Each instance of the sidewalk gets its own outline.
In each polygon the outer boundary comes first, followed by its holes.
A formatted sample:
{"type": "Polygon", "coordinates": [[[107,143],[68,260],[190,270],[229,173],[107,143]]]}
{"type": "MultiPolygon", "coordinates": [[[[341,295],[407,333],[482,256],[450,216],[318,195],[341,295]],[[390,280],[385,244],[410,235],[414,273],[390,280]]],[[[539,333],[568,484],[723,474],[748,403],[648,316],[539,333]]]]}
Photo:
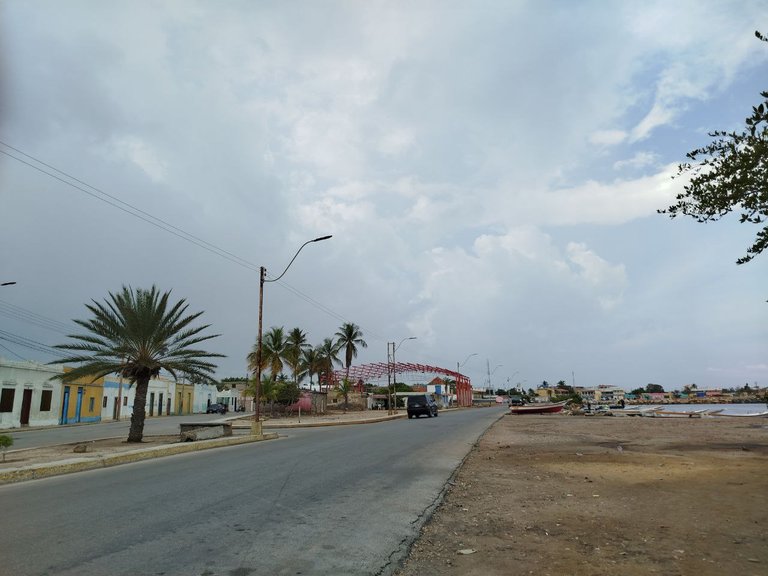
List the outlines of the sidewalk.
{"type": "Polygon", "coordinates": [[[334,413],[316,416],[306,415],[263,420],[264,434],[260,438],[250,434],[253,415],[230,416],[214,420],[232,422],[234,436],[191,442],[181,442],[178,435],[146,436],[141,444],[127,444],[124,436],[50,446],[6,451],[5,462],[0,461],[0,485],[134,462],[171,455],[279,438],[275,430],[295,428],[366,424],[406,417],[405,410],[392,416],[383,411],[367,411],[363,412],[334,413]]]}

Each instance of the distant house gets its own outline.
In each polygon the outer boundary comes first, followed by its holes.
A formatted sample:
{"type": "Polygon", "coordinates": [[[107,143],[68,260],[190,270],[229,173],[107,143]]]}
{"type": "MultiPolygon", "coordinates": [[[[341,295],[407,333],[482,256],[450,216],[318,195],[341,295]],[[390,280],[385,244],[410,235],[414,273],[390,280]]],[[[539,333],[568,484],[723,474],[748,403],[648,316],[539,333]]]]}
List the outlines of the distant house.
{"type": "Polygon", "coordinates": [[[581,396],[583,401],[587,403],[608,404],[617,404],[626,399],[627,394],[622,388],[609,385],[600,385],[597,387],[579,389],[578,392],[581,396]]]}
{"type": "Polygon", "coordinates": [[[62,387],[60,381],[50,379],[63,371],[61,367],[25,361],[19,362],[0,358],[0,429],[17,428],[29,426],[47,426],[59,424],[61,405],[62,387]]]}
{"type": "MultiPolygon", "coordinates": [[[[103,401],[104,377],[94,379],[90,377],[83,377],[61,384],[61,415],[60,424],[85,423],[92,423],[101,421],[101,414],[103,401]]],[[[64,367],[64,373],[68,372],[71,368],[64,367]]]]}

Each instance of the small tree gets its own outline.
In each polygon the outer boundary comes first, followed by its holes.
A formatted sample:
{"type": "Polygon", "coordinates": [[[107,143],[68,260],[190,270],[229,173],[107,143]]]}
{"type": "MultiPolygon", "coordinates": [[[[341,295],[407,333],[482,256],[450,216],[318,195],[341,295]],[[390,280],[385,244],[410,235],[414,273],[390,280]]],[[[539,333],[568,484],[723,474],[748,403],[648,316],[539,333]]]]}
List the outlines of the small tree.
{"type": "Polygon", "coordinates": [[[353,386],[351,382],[346,378],[344,378],[338,387],[339,391],[343,394],[344,398],[344,407],[345,413],[348,409],[349,403],[349,394],[353,391],[353,386]]]}
{"type": "Polygon", "coordinates": [[[276,401],[283,406],[289,406],[297,402],[301,394],[300,389],[297,383],[286,379],[279,382],[278,383],[276,391],[276,401]]]}
{"type": "Polygon", "coordinates": [[[3,457],[2,461],[5,462],[6,450],[14,444],[14,440],[11,436],[7,435],[0,435],[0,449],[2,452],[3,457]]]}
{"type": "MultiPolygon", "coordinates": [[[[761,92],[763,102],[753,107],[752,115],[745,120],[746,128],[739,132],[714,131],[709,133],[712,142],[687,154],[689,161],[678,166],[678,176],[691,175],[690,181],[676,198],[677,203],[659,212],[674,218],[679,215],[689,216],[700,222],[716,221],[735,210],[740,211],[740,222],[762,225],[746,255],[737,260],[737,264],[747,263],[768,247],[768,225],[764,225],[768,218],[768,91],[761,92]]],[[[768,38],[755,31],[756,38],[768,43],[768,38]]]]}
{"type": "Polygon", "coordinates": [[[159,375],[163,369],[175,377],[198,378],[202,381],[215,383],[211,376],[217,366],[207,360],[224,355],[198,350],[197,345],[219,335],[201,335],[208,325],[192,327],[192,323],[200,317],[202,312],[186,315],[188,306],[183,298],[173,305],[170,301],[170,291],[160,293],[154,285],[149,289],[134,289],[124,286],[121,292],[109,293],[109,299],[102,303],[94,301],[86,306],[92,316],[88,320],[74,320],[87,333],[69,335],[73,342],[55,346],[74,354],[54,363],[75,363],[80,365],[70,371],[54,377],[66,382],[85,377],[95,380],[109,374],[117,374],[129,379],[130,383],[136,385],[135,400],[127,442],[142,442],[147,392],[150,379],[159,375]]]}

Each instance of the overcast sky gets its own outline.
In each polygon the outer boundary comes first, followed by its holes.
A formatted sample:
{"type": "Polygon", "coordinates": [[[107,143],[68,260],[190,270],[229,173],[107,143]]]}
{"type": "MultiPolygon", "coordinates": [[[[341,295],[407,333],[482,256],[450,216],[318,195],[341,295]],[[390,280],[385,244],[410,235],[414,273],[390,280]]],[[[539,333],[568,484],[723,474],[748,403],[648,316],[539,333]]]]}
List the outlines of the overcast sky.
{"type": "Polygon", "coordinates": [[[768,383],[768,254],[737,267],[758,229],[732,218],[708,225],[658,215],[684,184],[671,178],[686,152],[707,142],[709,129],[739,129],[768,85],[768,46],[754,38],[756,28],[768,33],[768,2],[755,1],[410,1],[140,2],[1,0],[0,7],[0,281],[18,284],[0,288],[0,327],[17,341],[0,340],[2,357],[50,362],[55,357],[17,343],[20,337],[49,345],[64,342],[91,299],[101,300],[124,284],[172,290],[221,335],[208,348],[225,354],[217,376],[242,376],[257,333],[258,265],[277,277],[304,241],[331,233],[332,240],[306,246],[281,282],[265,286],[264,326],[302,327],[316,345],[347,320],[359,324],[369,345],[355,363],[386,361],[387,341],[403,341],[396,359],[452,368],[474,353],[461,370],[483,388],[490,367],[493,387],[563,380],[583,386],[611,384],[630,389],[653,382],[672,390],[694,382],[703,389],[768,383]],[[120,200],[175,227],[172,233],[126,212],[120,200]],[[105,191],[122,210],[99,199],[105,191]]]}

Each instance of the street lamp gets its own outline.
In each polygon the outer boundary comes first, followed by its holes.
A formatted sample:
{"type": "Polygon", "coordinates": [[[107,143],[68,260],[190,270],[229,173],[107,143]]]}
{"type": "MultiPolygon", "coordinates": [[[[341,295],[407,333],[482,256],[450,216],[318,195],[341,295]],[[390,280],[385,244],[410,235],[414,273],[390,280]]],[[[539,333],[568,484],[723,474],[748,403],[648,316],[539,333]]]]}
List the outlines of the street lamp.
{"type": "Polygon", "coordinates": [[[503,364],[499,364],[495,366],[495,367],[492,372],[490,369],[489,361],[487,360],[488,382],[488,391],[489,389],[491,396],[492,394],[491,377],[496,371],[499,367],[503,366],[503,364]]]}
{"type": "MultiPolygon", "coordinates": [[[[466,364],[468,360],[474,356],[478,355],[478,353],[472,353],[463,361],[465,362],[459,363],[457,360],[457,372],[460,376],[461,375],[460,370],[461,367],[466,364]]],[[[454,394],[456,397],[456,401],[458,405],[457,385],[457,381],[454,385],[454,394]]]]}
{"type": "Polygon", "coordinates": [[[507,378],[507,382],[509,386],[510,381],[519,373],[519,370],[516,370],[511,376],[507,378]]]}
{"type": "Polygon", "coordinates": [[[0,286],[7,286],[14,285],[17,283],[14,281],[8,281],[10,282],[6,282],[0,283],[0,286]]]}
{"type": "Polygon", "coordinates": [[[394,413],[397,414],[397,405],[396,382],[396,365],[395,354],[397,349],[407,340],[414,340],[418,337],[405,337],[396,347],[394,342],[392,342],[392,354],[393,376],[393,384],[394,388],[393,392],[394,402],[394,413]]]}
{"type": "Polygon", "coordinates": [[[267,282],[275,282],[281,279],[285,274],[301,251],[307,244],[322,241],[332,238],[332,235],[326,235],[306,242],[302,244],[281,274],[277,278],[266,280],[266,267],[260,266],[259,301],[258,324],[257,347],[257,355],[256,360],[257,364],[256,375],[255,402],[255,409],[254,422],[252,428],[253,435],[261,436],[262,432],[261,426],[260,415],[261,371],[262,373],[262,330],[263,308],[263,296],[264,284],[267,282]]]}

